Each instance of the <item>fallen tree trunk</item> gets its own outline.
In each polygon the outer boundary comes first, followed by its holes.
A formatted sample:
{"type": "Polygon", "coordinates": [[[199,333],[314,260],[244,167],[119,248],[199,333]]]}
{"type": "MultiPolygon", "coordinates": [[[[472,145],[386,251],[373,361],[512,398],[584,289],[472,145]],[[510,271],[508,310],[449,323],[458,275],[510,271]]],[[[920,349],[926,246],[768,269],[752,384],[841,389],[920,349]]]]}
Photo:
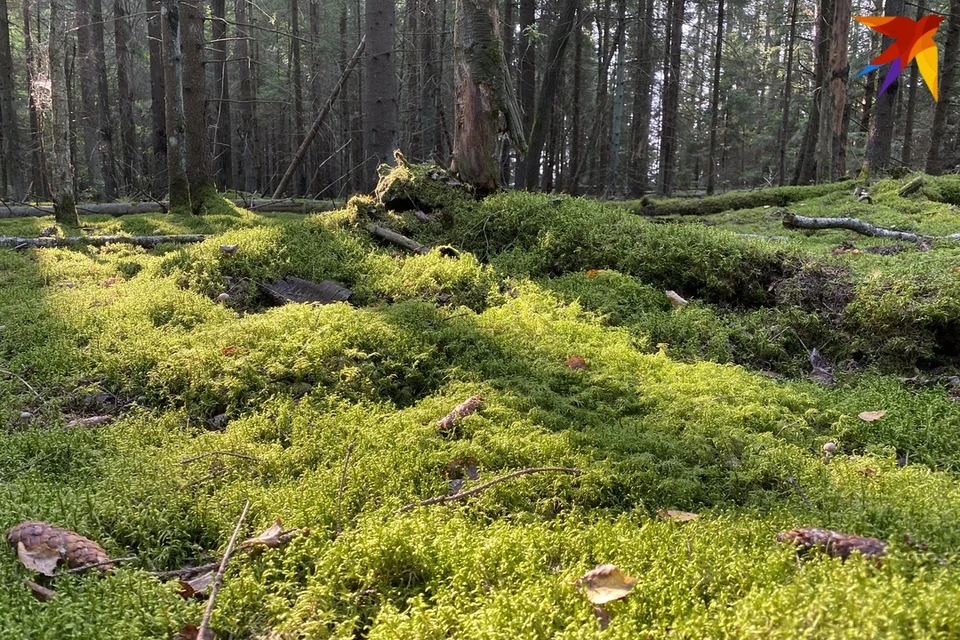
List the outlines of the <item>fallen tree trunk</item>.
{"type": "Polygon", "coordinates": [[[856,218],[843,217],[833,218],[814,218],[797,215],[784,210],[783,215],[783,227],[790,229],[809,229],[813,230],[830,229],[848,229],[866,236],[888,238],[912,242],[918,242],[922,240],[960,240],[960,233],[944,236],[930,236],[878,227],[856,218]]]}
{"type": "Polygon", "coordinates": [[[150,248],[162,243],[199,243],[212,236],[196,234],[186,234],[184,235],[149,236],[124,236],[116,235],[38,238],[25,238],[5,236],[0,236],[0,247],[10,247],[15,249],[34,248],[45,248],[90,245],[100,246],[113,243],[128,244],[150,248]]]}
{"type": "MultiPolygon", "coordinates": [[[[254,200],[229,200],[235,206],[253,211],[264,212],[282,212],[305,213],[335,210],[335,204],[323,201],[307,201],[252,199],[254,200]]],[[[77,205],[77,210],[80,214],[111,215],[116,216],[151,213],[167,213],[169,209],[169,202],[141,202],[139,203],[98,203],[77,205]]],[[[0,218],[37,217],[53,215],[53,207],[49,205],[21,205],[11,206],[0,204],[0,218]]]]}
{"type": "Polygon", "coordinates": [[[918,191],[924,184],[924,180],[922,176],[918,176],[899,189],[898,194],[901,197],[905,197],[918,191]]]}
{"type": "Polygon", "coordinates": [[[429,253],[429,249],[412,239],[395,232],[389,229],[373,224],[367,224],[367,230],[373,235],[389,242],[417,253],[424,254],[429,253]]]}

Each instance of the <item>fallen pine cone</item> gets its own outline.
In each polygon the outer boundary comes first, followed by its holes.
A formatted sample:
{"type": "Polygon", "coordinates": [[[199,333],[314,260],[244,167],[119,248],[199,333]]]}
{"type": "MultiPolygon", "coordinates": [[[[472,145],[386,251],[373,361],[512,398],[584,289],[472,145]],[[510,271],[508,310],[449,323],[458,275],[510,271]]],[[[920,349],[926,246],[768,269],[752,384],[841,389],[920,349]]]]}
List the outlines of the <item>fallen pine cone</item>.
{"type": "Polygon", "coordinates": [[[26,521],[13,526],[6,534],[7,543],[16,550],[21,563],[26,567],[48,576],[54,575],[55,568],[62,560],[72,569],[97,564],[102,571],[113,568],[109,557],[103,548],[95,542],[74,532],[41,521],[26,521]]]}
{"type": "Polygon", "coordinates": [[[887,543],[877,538],[842,533],[826,529],[814,528],[799,528],[786,532],[782,532],[777,535],[777,541],[796,545],[803,550],[818,548],[833,557],[838,557],[845,560],[855,551],[868,558],[878,559],[886,554],[887,543]]]}

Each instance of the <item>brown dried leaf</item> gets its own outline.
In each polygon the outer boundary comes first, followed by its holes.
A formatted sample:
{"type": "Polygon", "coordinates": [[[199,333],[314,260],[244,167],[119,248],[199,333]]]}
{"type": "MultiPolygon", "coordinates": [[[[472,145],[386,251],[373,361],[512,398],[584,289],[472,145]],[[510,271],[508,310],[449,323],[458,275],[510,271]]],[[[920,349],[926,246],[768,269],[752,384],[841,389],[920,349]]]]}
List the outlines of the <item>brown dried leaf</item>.
{"type": "MultiPolygon", "coordinates": [[[[246,540],[240,544],[240,548],[252,548],[259,547],[276,548],[290,541],[294,535],[302,531],[296,528],[284,530],[281,519],[277,518],[273,524],[256,537],[246,540]]],[[[301,532],[308,533],[306,529],[301,532]]]]}
{"type": "Polygon", "coordinates": [[[184,580],[180,580],[178,594],[185,599],[188,599],[197,596],[203,596],[213,583],[216,575],[216,571],[209,571],[199,575],[188,581],[184,580]]]}
{"type": "Polygon", "coordinates": [[[84,428],[88,428],[100,426],[107,424],[112,420],[112,416],[106,415],[99,416],[95,416],[82,418],[78,418],[71,420],[67,423],[66,428],[75,428],[79,427],[84,428]]]}
{"type": "Polygon", "coordinates": [[[879,410],[875,411],[865,411],[858,414],[858,417],[863,421],[868,422],[872,422],[878,420],[887,414],[887,410],[879,410]]]}
{"type": "Polygon", "coordinates": [[[118,275],[107,279],[103,282],[103,287],[108,288],[120,282],[122,282],[126,279],[122,276],[118,275]]]}
{"type": "Polygon", "coordinates": [[[226,356],[230,356],[235,355],[240,352],[240,347],[233,345],[222,348],[222,354],[226,356]]]}
{"type": "Polygon", "coordinates": [[[465,401],[457,406],[447,415],[437,422],[437,427],[442,433],[450,430],[454,427],[456,422],[460,419],[470,415],[478,409],[482,401],[482,397],[478,395],[469,398],[465,401]]]}
{"type": "Polygon", "coordinates": [[[42,602],[49,602],[55,595],[54,591],[48,588],[29,580],[24,581],[30,590],[33,597],[42,602]]]}
{"type": "Polygon", "coordinates": [[[173,636],[173,640],[198,640],[199,636],[199,629],[194,623],[187,623],[178,633],[173,636]]]}
{"type": "Polygon", "coordinates": [[[689,302],[674,291],[668,290],[664,293],[675,310],[687,305],[689,302]]]}
{"type": "Polygon", "coordinates": [[[572,369],[579,370],[584,370],[588,368],[588,363],[583,357],[575,355],[570,357],[565,363],[565,366],[572,369]]]}
{"type": "Polygon", "coordinates": [[[662,520],[670,520],[678,522],[687,522],[700,518],[699,514],[677,510],[661,509],[657,515],[662,520]]]}
{"type": "Polygon", "coordinates": [[[593,278],[599,275],[600,271],[599,269],[591,269],[586,272],[586,278],[593,278]]]}
{"type": "Polygon", "coordinates": [[[604,564],[596,567],[586,573],[577,580],[577,586],[583,589],[587,598],[591,603],[599,605],[626,597],[638,581],[622,572],[615,564],[604,564]]]}
{"type": "Polygon", "coordinates": [[[874,477],[877,475],[877,471],[875,469],[868,467],[863,467],[858,469],[858,472],[866,477],[874,477]]]}
{"type": "Polygon", "coordinates": [[[65,561],[70,569],[103,563],[98,569],[105,570],[113,568],[109,557],[100,545],[74,532],[60,528],[45,522],[27,521],[16,525],[8,530],[6,537],[7,543],[17,550],[19,559],[26,567],[50,576],[60,559],[65,561]]]}
{"type": "Polygon", "coordinates": [[[777,535],[778,542],[792,543],[804,550],[819,548],[832,557],[847,559],[852,552],[856,551],[868,558],[880,558],[886,553],[887,543],[876,538],[847,534],[825,529],[815,528],[799,528],[786,532],[782,532],[777,535]]]}

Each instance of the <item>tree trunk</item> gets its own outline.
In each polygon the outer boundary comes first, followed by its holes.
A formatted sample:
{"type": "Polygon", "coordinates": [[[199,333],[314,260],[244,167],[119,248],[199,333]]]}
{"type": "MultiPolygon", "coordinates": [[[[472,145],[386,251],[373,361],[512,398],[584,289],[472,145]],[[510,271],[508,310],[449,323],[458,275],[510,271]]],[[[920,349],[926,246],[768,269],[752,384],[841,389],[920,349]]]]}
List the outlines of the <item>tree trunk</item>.
{"type": "Polygon", "coordinates": [[[492,192],[499,187],[499,166],[497,150],[498,120],[501,113],[505,114],[514,144],[523,150],[524,136],[520,117],[502,50],[501,29],[497,0],[457,0],[455,11],[454,52],[454,76],[456,109],[454,145],[451,170],[458,173],[463,181],[474,186],[480,192],[492,192]]]}
{"type": "Polygon", "coordinates": [[[524,165],[525,175],[524,183],[518,186],[534,188],[537,184],[540,171],[540,159],[555,104],[558,84],[563,68],[564,55],[574,24],[579,0],[564,0],[559,20],[549,41],[547,58],[550,62],[544,74],[538,101],[540,107],[537,112],[531,134],[529,147],[524,165]]]}
{"type": "Polygon", "coordinates": [[[150,89],[151,93],[152,157],[151,167],[154,175],[152,189],[154,196],[160,196],[166,191],[167,181],[165,173],[167,169],[167,148],[164,63],[162,51],[162,36],[160,10],[160,0],[146,0],[149,49],[150,89]]]}
{"type": "Polygon", "coordinates": [[[212,39],[211,48],[213,53],[211,63],[213,69],[215,100],[212,111],[214,120],[215,142],[215,173],[217,181],[227,189],[234,189],[233,174],[232,141],[232,121],[228,67],[226,63],[227,55],[226,36],[227,32],[225,0],[212,0],[211,4],[212,26],[211,31],[212,39]]]}
{"type": "Polygon", "coordinates": [[[182,67],[184,112],[186,120],[186,171],[193,213],[203,214],[207,200],[217,195],[212,170],[212,159],[207,126],[208,121],[206,108],[207,92],[204,64],[204,49],[203,6],[200,0],[191,0],[181,3],[181,36],[183,63],[182,67]]]}
{"type": "Polygon", "coordinates": [[[47,196],[50,192],[47,181],[47,171],[43,140],[40,127],[40,112],[37,58],[32,36],[31,21],[31,9],[30,0],[23,0],[23,23],[25,51],[27,62],[31,144],[31,184],[28,190],[38,196],[47,196]]]}
{"type": "Polygon", "coordinates": [[[794,176],[792,184],[807,184],[815,181],[817,169],[817,144],[819,136],[824,93],[823,89],[827,75],[831,29],[833,17],[833,0],[820,0],[816,34],[816,56],[814,78],[814,93],[794,176]]]}
{"type": "Polygon", "coordinates": [[[13,199],[18,200],[24,196],[23,169],[24,164],[21,155],[20,137],[15,98],[15,88],[13,74],[13,62],[11,54],[9,34],[9,21],[7,0],[0,0],[0,156],[3,169],[0,173],[0,195],[12,195],[13,199]]]}
{"type": "MultiPolygon", "coordinates": [[[[287,139],[291,142],[291,151],[295,153],[301,138],[305,133],[303,94],[302,61],[301,62],[299,5],[298,0],[291,0],[290,5],[292,39],[291,37],[292,76],[294,92],[294,134],[287,139]]],[[[306,193],[306,172],[302,169],[297,172],[294,184],[294,191],[301,196],[306,193]]]]}
{"type": "Polygon", "coordinates": [[[952,95],[956,79],[958,56],[960,45],[960,0],[951,0],[946,43],[944,50],[943,67],[940,73],[939,92],[939,100],[936,105],[931,132],[931,143],[926,162],[926,174],[937,175],[943,171],[943,160],[942,156],[946,125],[952,101],[952,95]]]}
{"type": "Polygon", "coordinates": [[[846,86],[849,73],[848,54],[848,43],[851,6],[851,0],[834,0],[833,19],[830,36],[829,55],[829,72],[825,77],[822,85],[824,93],[821,100],[821,121],[818,134],[818,152],[816,178],[817,183],[838,180],[840,176],[846,173],[845,167],[839,166],[842,140],[841,134],[846,103],[846,86]]]}
{"type": "Polygon", "coordinates": [[[798,0],[791,0],[790,21],[789,34],[787,44],[787,65],[785,73],[784,94],[782,106],[778,145],[778,186],[784,186],[786,179],[786,157],[790,136],[790,112],[793,76],[793,60],[796,36],[798,5],[798,0]]]}
{"type": "Polygon", "coordinates": [[[568,179],[566,183],[566,189],[573,195],[579,195],[579,170],[581,162],[581,155],[582,141],[580,140],[582,120],[581,109],[581,103],[583,92],[583,40],[582,7],[578,5],[574,35],[574,49],[572,101],[572,125],[570,159],[570,169],[568,179]]]}
{"type": "MultiPolygon", "coordinates": [[[[523,129],[526,138],[531,135],[536,111],[536,31],[536,0],[519,0],[520,41],[518,45],[520,54],[518,95],[523,129]]],[[[517,161],[515,184],[516,188],[523,188],[526,177],[526,166],[530,155],[517,161]]]]}
{"type": "Polygon", "coordinates": [[[398,92],[396,72],[395,0],[366,0],[366,39],[368,54],[365,78],[364,112],[366,133],[365,166],[366,187],[372,189],[377,183],[377,167],[382,163],[392,164],[397,138],[397,96],[398,92]]]}
{"type": "MultiPolygon", "coordinates": [[[[718,0],[717,21],[713,75],[713,82],[711,94],[710,117],[710,140],[709,144],[708,175],[706,191],[708,196],[714,193],[716,183],[717,163],[716,153],[717,147],[717,137],[719,122],[720,81],[721,73],[722,51],[724,19],[724,0],[718,0]]],[[[788,79],[790,73],[789,68],[787,74],[788,79]]]]}
{"type": "Polygon", "coordinates": [[[91,0],[76,0],[77,57],[79,57],[81,98],[80,131],[83,143],[83,159],[82,166],[87,168],[87,182],[80,182],[89,186],[97,197],[105,196],[105,190],[101,152],[99,145],[99,114],[97,102],[97,81],[96,62],[93,50],[93,37],[91,0]]]}
{"type": "Polygon", "coordinates": [[[98,138],[102,173],[104,177],[105,195],[108,200],[114,200],[117,196],[117,188],[116,175],[114,168],[115,157],[113,139],[113,132],[105,55],[105,39],[102,0],[90,0],[92,28],[93,64],[96,82],[98,138]]]}
{"type": "Polygon", "coordinates": [[[133,90],[131,84],[131,57],[130,53],[131,31],[130,21],[125,8],[125,0],[114,0],[114,28],[120,125],[121,167],[124,185],[128,190],[132,188],[140,173],[138,158],[133,105],[133,90]]]}
{"type": "Polygon", "coordinates": [[[434,32],[436,28],[436,5],[435,0],[421,0],[421,5],[423,10],[421,22],[422,34],[420,38],[423,70],[423,79],[421,85],[420,105],[423,133],[423,141],[424,159],[429,161],[437,157],[440,151],[440,145],[439,117],[437,110],[441,80],[437,72],[437,66],[434,58],[438,55],[435,48],[434,32]]]}
{"type": "Polygon", "coordinates": [[[50,0],[50,15],[49,50],[48,54],[51,103],[50,167],[51,171],[50,181],[54,205],[55,219],[58,224],[80,226],[76,210],[69,150],[70,131],[67,98],[66,58],[68,27],[68,15],[62,0],[50,0]]]}
{"type": "Polygon", "coordinates": [[[676,153],[677,124],[679,104],[681,48],[682,28],[684,13],[684,0],[670,0],[668,28],[670,35],[665,59],[667,63],[662,110],[662,120],[660,150],[660,192],[667,197],[672,193],[674,174],[674,161],[676,153]]]}
{"type": "Polygon", "coordinates": [[[654,0],[645,0],[643,21],[639,28],[640,32],[637,50],[638,61],[637,78],[637,108],[634,128],[637,132],[634,145],[636,162],[635,181],[632,190],[632,195],[641,195],[647,192],[649,188],[650,148],[650,127],[652,120],[652,98],[653,70],[656,59],[654,48],[653,22],[654,18],[654,0]]]}
{"type": "Polygon", "coordinates": [[[617,58],[613,106],[611,117],[611,127],[609,169],[609,175],[606,192],[608,196],[618,193],[618,177],[624,101],[626,33],[625,34],[626,6],[625,0],[618,0],[618,24],[617,29],[618,39],[615,44],[617,51],[617,58]]]}
{"type": "Polygon", "coordinates": [[[258,149],[256,142],[255,106],[252,79],[252,62],[249,41],[250,37],[246,25],[246,10],[249,0],[235,0],[234,6],[237,25],[237,40],[234,54],[238,58],[239,76],[238,138],[239,158],[241,181],[239,186],[245,191],[251,193],[258,191],[257,174],[256,170],[258,149]]]}
{"type": "MultiPolygon", "coordinates": [[[[877,98],[874,109],[874,113],[870,128],[862,174],[868,176],[885,171],[888,166],[890,158],[895,116],[894,112],[900,85],[899,78],[890,85],[885,93],[877,98]]],[[[888,16],[901,16],[904,11],[904,0],[885,0],[884,14],[888,16]]],[[[882,46],[884,50],[892,44],[893,38],[883,37],[882,46]]],[[[948,48],[945,56],[951,56],[948,48]]]]}
{"type": "Polygon", "coordinates": [[[171,207],[185,209],[190,208],[190,191],[186,173],[186,127],[183,91],[183,59],[180,28],[179,0],[163,0],[159,13],[161,21],[164,65],[165,110],[165,129],[167,136],[166,147],[168,190],[171,207]]]}

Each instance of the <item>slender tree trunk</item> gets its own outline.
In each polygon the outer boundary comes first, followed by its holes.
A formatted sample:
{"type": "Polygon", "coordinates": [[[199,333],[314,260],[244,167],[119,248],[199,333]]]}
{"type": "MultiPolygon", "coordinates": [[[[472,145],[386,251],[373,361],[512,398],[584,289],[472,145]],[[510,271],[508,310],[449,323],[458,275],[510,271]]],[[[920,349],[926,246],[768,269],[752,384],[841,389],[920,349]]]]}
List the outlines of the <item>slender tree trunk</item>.
{"type": "MultiPolygon", "coordinates": [[[[520,36],[519,48],[520,54],[518,95],[524,134],[528,139],[531,134],[536,113],[536,33],[532,30],[536,29],[536,0],[520,0],[519,4],[520,36]]],[[[517,165],[515,187],[523,188],[527,176],[526,169],[530,157],[528,153],[527,157],[519,159],[517,165]]]]}
{"type": "Polygon", "coordinates": [[[76,12],[77,54],[80,62],[81,112],[80,127],[83,143],[83,165],[87,170],[87,181],[80,184],[87,184],[94,191],[95,197],[105,196],[105,190],[101,152],[99,148],[99,115],[97,103],[97,81],[96,62],[93,51],[93,42],[92,13],[90,0],[76,0],[76,12]]]}
{"type": "Polygon", "coordinates": [[[151,95],[152,155],[151,167],[154,175],[152,190],[155,196],[159,196],[166,192],[167,184],[166,172],[167,168],[166,147],[167,142],[164,73],[160,10],[160,0],[146,0],[149,52],[150,86],[151,95]]]}
{"type": "Polygon", "coordinates": [[[185,209],[190,208],[190,191],[186,173],[186,121],[183,92],[183,59],[179,10],[180,6],[179,0],[163,0],[159,12],[161,21],[164,68],[165,106],[165,130],[167,134],[166,149],[168,190],[171,207],[185,209]]]}
{"type": "Polygon", "coordinates": [[[952,94],[955,88],[958,57],[960,46],[960,0],[950,0],[950,14],[946,24],[948,28],[942,68],[940,74],[939,91],[939,100],[936,104],[931,132],[931,143],[926,161],[926,174],[939,175],[943,169],[943,147],[946,130],[947,119],[952,103],[952,94]]]}
{"type": "Polygon", "coordinates": [[[51,98],[50,166],[51,172],[50,178],[56,223],[79,226],[79,221],[76,210],[69,150],[70,131],[67,98],[66,56],[68,27],[68,14],[62,0],[50,0],[50,24],[48,57],[51,98]]]}
{"type": "MultiPolygon", "coordinates": [[[[706,191],[707,195],[712,195],[715,191],[717,167],[717,138],[719,118],[720,85],[724,20],[724,0],[718,0],[717,21],[713,75],[713,82],[711,94],[710,117],[710,140],[709,144],[708,177],[706,191]]],[[[788,69],[787,73],[789,78],[790,71],[788,69]]]]}
{"type": "MultiPolygon", "coordinates": [[[[885,171],[889,164],[894,125],[895,107],[899,91],[900,82],[898,78],[890,85],[885,93],[877,98],[874,109],[874,113],[870,128],[862,174],[868,176],[885,171]]],[[[884,14],[890,16],[898,16],[903,15],[904,7],[904,0],[885,0],[884,14]]],[[[883,50],[893,43],[893,38],[884,37],[882,43],[883,50]]],[[[951,56],[948,49],[944,56],[951,56]]]]}
{"type": "Polygon", "coordinates": [[[579,195],[579,171],[581,163],[581,157],[582,141],[580,140],[582,123],[581,106],[583,91],[583,40],[582,7],[578,5],[574,35],[574,55],[572,109],[572,126],[569,177],[566,188],[572,195],[579,195]]]}
{"type": "Polygon", "coordinates": [[[420,0],[423,11],[421,22],[422,34],[420,38],[423,63],[423,80],[421,86],[420,106],[423,131],[423,144],[425,160],[431,160],[439,156],[441,144],[440,138],[439,119],[437,108],[439,101],[439,90],[442,80],[437,71],[435,40],[434,32],[436,28],[436,0],[420,0]]]}
{"type": "Polygon", "coordinates": [[[671,195],[673,186],[675,158],[677,145],[677,126],[679,103],[682,28],[684,12],[684,0],[671,0],[670,4],[668,28],[670,32],[669,46],[667,48],[668,75],[664,83],[660,153],[660,171],[661,179],[660,190],[663,195],[671,195]]]}
{"type": "Polygon", "coordinates": [[[848,44],[851,4],[851,0],[834,0],[832,25],[830,34],[829,55],[829,72],[825,77],[822,87],[823,95],[821,99],[821,120],[819,128],[816,179],[817,183],[835,181],[847,171],[839,165],[842,138],[841,133],[846,103],[846,85],[849,72],[848,55],[848,44]]]}
{"type": "Polygon", "coordinates": [[[624,100],[626,35],[625,31],[626,13],[626,0],[618,0],[618,20],[617,31],[618,39],[615,45],[617,52],[613,106],[611,117],[611,127],[609,167],[609,175],[606,191],[607,195],[615,195],[618,191],[619,154],[620,154],[624,100]]]}
{"type": "Polygon", "coordinates": [[[499,10],[496,0],[457,0],[455,11],[454,56],[454,74],[456,107],[453,158],[450,169],[459,174],[462,180],[472,185],[480,192],[492,192],[499,187],[499,160],[497,152],[498,121],[501,113],[506,116],[512,139],[522,149],[524,138],[521,119],[503,54],[499,10]]]}
{"type": "Polygon", "coordinates": [[[397,138],[397,104],[398,92],[396,70],[395,0],[366,0],[366,27],[367,57],[364,114],[366,121],[366,162],[365,166],[366,186],[371,189],[377,184],[377,166],[382,163],[392,164],[397,138]]]}
{"type": "Polygon", "coordinates": [[[786,161],[787,149],[790,138],[790,113],[793,76],[793,61],[795,45],[798,7],[798,0],[791,0],[790,19],[790,25],[787,43],[787,61],[785,74],[784,93],[782,106],[778,145],[778,186],[784,186],[786,179],[786,161]]]}
{"type": "Polygon", "coordinates": [[[656,60],[653,29],[654,11],[654,0],[644,0],[644,16],[640,29],[640,38],[638,42],[638,63],[637,114],[635,127],[637,134],[635,144],[636,170],[635,184],[631,192],[635,195],[641,195],[649,191],[650,147],[650,127],[652,120],[652,99],[653,71],[656,60]]]}
{"type": "Polygon", "coordinates": [[[213,105],[215,140],[215,173],[218,183],[223,185],[225,189],[233,189],[235,185],[233,180],[232,127],[231,97],[227,62],[227,42],[226,5],[225,0],[211,0],[212,27],[211,31],[212,41],[211,46],[215,101],[213,105]]]}
{"type": "Polygon", "coordinates": [[[199,214],[203,213],[208,199],[217,195],[213,177],[211,152],[207,127],[208,123],[206,105],[207,94],[203,52],[205,44],[202,0],[187,0],[180,3],[181,13],[181,37],[183,61],[183,99],[186,122],[187,175],[193,212],[199,214]]]}
{"type": "Polygon", "coordinates": [[[817,146],[821,121],[821,111],[823,107],[824,86],[828,65],[830,36],[833,14],[833,0],[820,0],[819,10],[817,18],[816,43],[816,54],[814,78],[814,93],[794,176],[792,184],[807,184],[815,181],[817,164],[817,146]]]}
{"type": "Polygon", "coordinates": [[[17,201],[24,196],[23,169],[24,164],[21,158],[20,137],[15,98],[16,87],[14,83],[13,68],[9,35],[9,20],[7,0],[0,0],[0,156],[4,170],[0,172],[0,194],[7,195],[8,191],[17,201]]]}
{"type": "Polygon", "coordinates": [[[135,130],[136,125],[133,107],[133,91],[131,83],[131,65],[130,44],[132,39],[130,21],[125,6],[125,0],[114,0],[114,28],[120,127],[121,166],[123,182],[128,190],[132,188],[140,173],[137,150],[137,142],[135,130]]]}
{"type": "MultiPolygon", "coordinates": [[[[514,0],[504,0],[503,5],[503,40],[504,58],[506,61],[508,70],[512,75],[514,50],[514,0]]],[[[512,158],[510,146],[505,145],[501,145],[501,184],[512,184],[511,162],[512,158]]],[[[507,81],[513,81],[513,75],[507,81]]]]}
{"type": "Polygon", "coordinates": [[[31,7],[30,0],[23,0],[23,17],[24,45],[27,63],[31,144],[31,183],[29,191],[40,197],[47,196],[50,192],[47,181],[46,158],[41,130],[39,97],[37,57],[33,41],[31,23],[31,7]]]}
{"type": "Polygon", "coordinates": [[[252,70],[253,62],[250,55],[249,34],[245,25],[247,20],[246,11],[248,0],[235,0],[235,14],[238,25],[235,55],[238,59],[239,95],[238,116],[239,114],[238,133],[239,162],[241,178],[240,187],[250,193],[258,191],[256,164],[257,153],[254,97],[252,79],[252,70]]]}
{"type": "Polygon", "coordinates": [[[579,0],[564,0],[558,22],[550,39],[547,58],[550,62],[544,74],[538,102],[540,106],[537,112],[524,165],[525,179],[519,188],[537,186],[540,170],[540,159],[557,96],[557,87],[563,68],[564,55],[574,24],[579,0]]]}
{"type": "MultiPolygon", "coordinates": [[[[303,93],[303,80],[300,41],[300,29],[299,4],[298,0],[291,0],[290,8],[291,12],[291,29],[292,33],[291,44],[292,69],[294,93],[294,121],[295,135],[288,137],[291,141],[291,150],[294,154],[305,132],[303,93]]],[[[301,168],[298,172],[295,181],[295,191],[299,194],[307,194],[307,178],[305,170],[301,168]]]]}
{"type": "Polygon", "coordinates": [[[115,157],[113,139],[113,131],[105,55],[105,39],[102,0],[90,0],[92,28],[93,62],[96,81],[98,138],[102,173],[104,177],[105,195],[108,200],[114,200],[117,196],[117,184],[114,163],[115,157]]]}

